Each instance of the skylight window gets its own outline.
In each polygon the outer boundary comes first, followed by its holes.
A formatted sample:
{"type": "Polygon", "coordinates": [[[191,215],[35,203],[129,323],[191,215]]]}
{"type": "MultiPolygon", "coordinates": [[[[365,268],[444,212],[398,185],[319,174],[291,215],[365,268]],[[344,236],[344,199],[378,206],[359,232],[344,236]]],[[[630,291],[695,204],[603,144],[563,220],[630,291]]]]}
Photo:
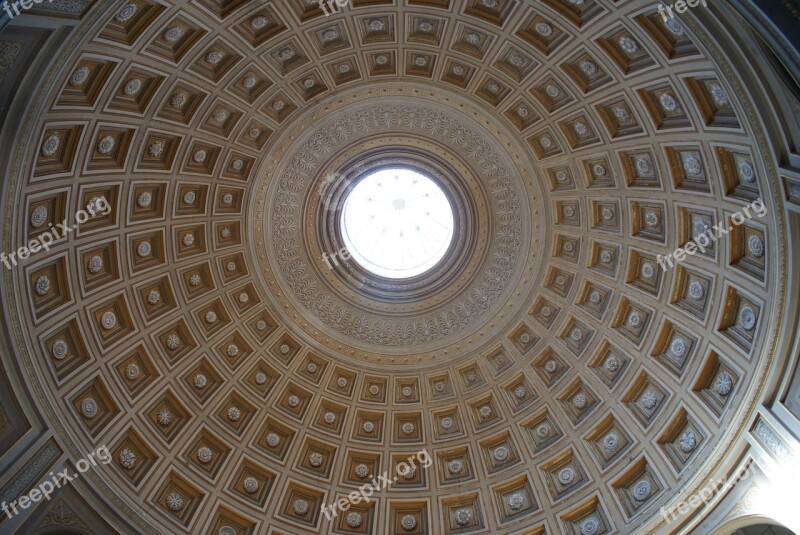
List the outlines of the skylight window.
{"type": "Polygon", "coordinates": [[[453,239],[454,221],[452,208],[446,194],[431,178],[410,169],[384,169],[366,176],[349,193],[344,203],[341,218],[341,226],[344,243],[353,259],[365,269],[376,275],[394,279],[408,278],[424,273],[440,262],[445,255],[453,239]]]}

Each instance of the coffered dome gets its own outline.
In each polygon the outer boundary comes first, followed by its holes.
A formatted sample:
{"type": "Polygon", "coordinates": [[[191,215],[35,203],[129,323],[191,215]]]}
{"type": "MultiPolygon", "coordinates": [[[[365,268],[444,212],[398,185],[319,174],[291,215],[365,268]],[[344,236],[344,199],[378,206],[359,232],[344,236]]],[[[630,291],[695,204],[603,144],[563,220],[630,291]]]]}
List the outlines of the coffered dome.
{"type": "Polygon", "coordinates": [[[754,437],[759,423],[787,446],[796,426],[792,374],[796,319],[799,174],[789,132],[797,132],[798,104],[790,94],[791,61],[745,62],[757,47],[755,33],[731,6],[698,6],[672,19],[646,0],[352,0],[342,7],[303,0],[128,0],[87,4],[74,28],[37,39],[23,15],[3,32],[1,66],[30,62],[31,73],[6,69],[15,86],[3,129],[7,158],[3,198],[3,251],[14,251],[59,229],[48,249],[13,256],[2,280],[9,388],[0,427],[9,482],[30,452],[52,448],[50,464],[68,466],[105,444],[112,457],[30,512],[5,521],[20,533],[42,533],[56,524],[81,532],[121,533],[600,534],[690,530],[715,512],[701,507],[677,524],[661,513],[723,474],[759,464],[770,448],[754,437]],[[382,473],[392,481],[367,501],[346,497],[382,473]],[[768,406],[778,399],[789,424],[780,427],[768,406]]]}

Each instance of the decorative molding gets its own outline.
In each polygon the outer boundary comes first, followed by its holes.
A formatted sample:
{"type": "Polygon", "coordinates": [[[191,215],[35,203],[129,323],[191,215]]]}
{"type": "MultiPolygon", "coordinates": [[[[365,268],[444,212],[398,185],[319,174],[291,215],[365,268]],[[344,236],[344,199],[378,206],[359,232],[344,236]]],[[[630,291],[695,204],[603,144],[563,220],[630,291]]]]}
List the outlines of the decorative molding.
{"type": "Polygon", "coordinates": [[[797,461],[796,457],[792,451],[772,428],[760,417],[753,429],[753,434],[760,439],[759,442],[771,453],[776,457],[779,462],[786,464],[795,464],[797,461]]]}
{"type": "Polygon", "coordinates": [[[94,0],[48,0],[48,2],[44,2],[36,6],[38,10],[52,11],[74,15],[80,15],[94,0]]]}
{"type": "Polygon", "coordinates": [[[11,70],[14,62],[21,50],[25,42],[17,41],[0,41],[0,83],[3,83],[11,70]]]}
{"type": "Polygon", "coordinates": [[[53,465],[57,459],[61,456],[62,452],[53,439],[51,438],[35,453],[27,460],[19,472],[5,485],[0,493],[0,502],[11,503],[27,492],[53,465]]]}
{"type": "Polygon", "coordinates": [[[37,528],[42,529],[50,527],[56,527],[61,529],[68,528],[72,528],[89,532],[88,526],[82,521],[78,515],[74,513],[64,500],[57,500],[49,512],[45,516],[39,524],[37,528]]]}
{"type": "Polygon", "coordinates": [[[744,516],[758,512],[763,493],[757,485],[754,482],[751,486],[736,503],[730,512],[725,516],[725,521],[733,519],[740,516],[744,516]]]}
{"type": "MultiPolygon", "coordinates": [[[[492,136],[459,118],[433,94],[401,88],[352,95],[344,102],[332,103],[308,117],[288,138],[305,140],[294,142],[291,154],[278,149],[272,161],[290,162],[265,171],[264,177],[281,176],[281,180],[261,183],[257,197],[272,199],[266,212],[266,204],[256,204],[256,236],[270,236],[269,255],[259,239],[254,242],[262,273],[269,279],[277,272],[305,310],[341,336],[339,341],[360,347],[365,343],[389,349],[430,344],[452,344],[485,323],[488,313],[508,299],[508,284],[517,278],[521,267],[533,265],[539,256],[536,251],[527,252],[521,222],[524,214],[534,212],[537,204],[535,196],[526,199],[532,208],[523,207],[521,181],[512,156],[491,141],[492,136]],[[355,146],[361,139],[372,138],[387,129],[393,134],[384,141],[378,138],[377,146],[392,146],[393,140],[421,138],[432,140],[431,150],[444,150],[450,158],[457,154],[486,191],[490,221],[479,222],[480,228],[492,228],[496,237],[471,282],[458,288],[454,298],[411,321],[396,316],[377,303],[365,314],[363,299],[356,306],[339,297],[315,269],[321,260],[308,258],[307,253],[312,247],[304,241],[303,228],[310,225],[307,200],[313,193],[321,166],[348,145],[355,146]],[[413,92],[426,99],[422,105],[395,102],[413,92]],[[273,269],[265,258],[274,258],[278,269],[273,269]],[[264,227],[260,225],[265,213],[271,214],[264,227]]],[[[422,301],[420,309],[431,308],[422,301]]]]}

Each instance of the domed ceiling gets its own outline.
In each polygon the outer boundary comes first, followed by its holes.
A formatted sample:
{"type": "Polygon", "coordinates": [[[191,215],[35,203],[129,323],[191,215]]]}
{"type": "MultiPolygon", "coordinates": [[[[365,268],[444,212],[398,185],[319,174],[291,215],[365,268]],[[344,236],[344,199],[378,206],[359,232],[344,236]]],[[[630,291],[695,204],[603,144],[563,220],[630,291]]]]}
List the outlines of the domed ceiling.
{"type": "Polygon", "coordinates": [[[84,476],[120,518],[116,528],[130,533],[595,534],[664,528],[659,509],[699,482],[727,454],[764,386],[785,309],[787,236],[781,188],[746,90],[704,29],[689,16],[665,21],[650,0],[354,0],[327,17],[315,1],[135,0],[95,6],[53,63],[22,123],[4,196],[5,251],[11,251],[104,196],[110,206],[5,275],[5,295],[17,305],[4,318],[32,391],[57,435],[77,457],[106,443],[114,462],[84,476]],[[386,169],[414,170],[436,182],[452,208],[453,233],[441,262],[414,277],[382,278],[349,257],[340,214],[346,198],[365,176],[386,169]],[[732,230],[695,255],[662,270],[659,259],[715,224],[732,230]],[[397,475],[390,487],[330,518],[320,510],[384,473],[397,475]],[[768,213],[737,223],[734,214],[760,198],[768,213]],[[425,449],[433,464],[397,472],[397,465],[425,449]]]}

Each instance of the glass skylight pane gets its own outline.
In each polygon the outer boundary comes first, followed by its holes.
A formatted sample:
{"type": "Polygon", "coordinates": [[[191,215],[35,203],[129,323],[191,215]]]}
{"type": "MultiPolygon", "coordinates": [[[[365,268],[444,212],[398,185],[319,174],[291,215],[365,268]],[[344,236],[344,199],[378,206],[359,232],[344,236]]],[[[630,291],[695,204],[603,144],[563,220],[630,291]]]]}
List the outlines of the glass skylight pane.
{"type": "Polygon", "coordinates": [[[431,179],[415,171],[404,169],[383,169],[368,176],[359,182],[349,194],[345,201],[341,218],[343,240],[353,259],[370,272],[383,277],[398,279],[412,277],[423,273],[437,264],[444,256],[452,240],[454,220],[451,205],[441,188],[431,179]]]}

